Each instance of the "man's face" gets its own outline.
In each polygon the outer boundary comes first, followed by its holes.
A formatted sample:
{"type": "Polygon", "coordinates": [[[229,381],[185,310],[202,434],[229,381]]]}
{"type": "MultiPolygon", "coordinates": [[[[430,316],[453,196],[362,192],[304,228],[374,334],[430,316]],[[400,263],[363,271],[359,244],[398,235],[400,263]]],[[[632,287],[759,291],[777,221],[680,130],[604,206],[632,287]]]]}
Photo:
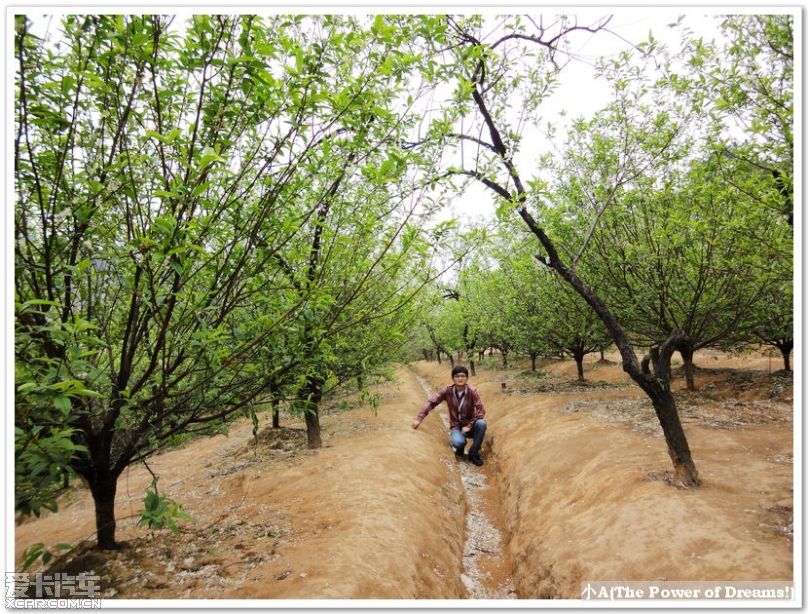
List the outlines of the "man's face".
{"type": "Polygon", "coordinates": [[[454,383],[457,387],[462,389],[466,386],[467,380],[467,374],[459,373],[455,375],[454,374],[453,379],[454,383]]]}

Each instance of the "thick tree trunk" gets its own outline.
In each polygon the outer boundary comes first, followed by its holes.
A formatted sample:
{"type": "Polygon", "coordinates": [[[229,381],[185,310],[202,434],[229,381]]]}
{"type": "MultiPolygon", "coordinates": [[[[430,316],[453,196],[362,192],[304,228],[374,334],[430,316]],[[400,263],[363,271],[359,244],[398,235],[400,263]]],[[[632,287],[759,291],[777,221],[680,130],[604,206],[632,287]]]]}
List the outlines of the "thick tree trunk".
{"type": "Polygon", "coordinates": [[[317,449],[322,447],[321,432],[319,418],[319,406],[315,406],[307,409],[305,413],[305,419],[307,431],[307,445],[308,449],[317,449]]]}
{"type": "Polygon", "coordinates": [[[279,399],[273,398],[272,403],[272,428],[276,429],[280,428],[279,413],[279,399]]]}
{"type": "Polygon", "coordinates": [[[537,354],[535,353],[530,353],[531,366],[531,370],[532,372],[536,372],[536,366],[537,354]]]}
{"type": "Polygon", "coordinates": [[[441,351],[439,350],[438,349],[436,353],[437,355],[437,360],[439,365],[443,364],[442,363],[441,356],[441,351]]]}
{"type": "Polygon", "coordinates": [[[454,368],[455,364],[454,358],[453,354],[449,353],[447,353],[448,359],[449,357],[451,367],[454,368]]]}
{"type": "Polygon", "coordinates": [[[694,376],[693,354],[694,354],[693,350],[687,349],[681,349],[680,354],[683,360],[686,380],[687,391],[696,391],[694,376]]]}
{"type": "Polygon", "coordinates": [[[693,461],[689,447],[670,388],[665,387],[650,394],[658,420],[663,430],[668,450],[677,480],[686,486],[697,486],[700,482],[697,470],[693,461]]]}
{"type": "Polygon", "coordinates": [[[503,350],[501,354],[502,358],[502,365],[504,369],[508,369],[508,352],[503,350]]]}
{"type": "Polygon", "coordinates": [[[309,380],[304,386],[302,391],[304,400],[306,401],[306,408],[304,413],[307,432],[307,445],[309,449],[317,449],[322,447],[321,433],[319,417],[319,404],[322,398],[322,388],[323,382],[316,380],[309,380]]]}
{"type": "Polygon", "coordinates": [[[783,358],[784,364],[784,370],[788,372],[792,371],[791,370],[790,361],[790,355],[793,348],[793,340],[789,340],[777,344],[778,349],[780,350],[783,358]]]}
{"type": "Polygon", "coordinates": [[[100,477],[95,477],[90,484],[90,488],[94,503],[95,509],[97,540],[97,545],[100,549],[107,550],[114,549],[118,546],[115,540],[116,528],[115,509],[114,509],[117,485],[117,479],[111,475],[100,477]]]}
{"type": "Polygon", "coordinates": [[[576,363],[578,379],[579,383],[585,381],[584,375],[583,364],[584,354],[576,352],[574,355],[574,359],[576,363]]]}
{"type": "Polygon", "coordinates": [[[475,362],[474,362],[473,358],[469,358],[469,367],[470,375],[472,376],[476,376],[475,362]]]}

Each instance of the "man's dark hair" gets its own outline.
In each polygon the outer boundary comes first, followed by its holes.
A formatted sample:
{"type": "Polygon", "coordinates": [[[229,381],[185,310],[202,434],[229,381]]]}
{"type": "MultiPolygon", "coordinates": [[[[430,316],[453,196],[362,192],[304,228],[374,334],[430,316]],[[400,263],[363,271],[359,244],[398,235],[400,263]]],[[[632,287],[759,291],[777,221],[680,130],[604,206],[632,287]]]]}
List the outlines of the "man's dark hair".
{"type": "Polygon", "coordinates": [[[468,371],[466,367],[462,366],[456,366],[452,369],[451,374],[452,378],[456,375],[460,373],[462,373],[468,376],[468,371]]]}

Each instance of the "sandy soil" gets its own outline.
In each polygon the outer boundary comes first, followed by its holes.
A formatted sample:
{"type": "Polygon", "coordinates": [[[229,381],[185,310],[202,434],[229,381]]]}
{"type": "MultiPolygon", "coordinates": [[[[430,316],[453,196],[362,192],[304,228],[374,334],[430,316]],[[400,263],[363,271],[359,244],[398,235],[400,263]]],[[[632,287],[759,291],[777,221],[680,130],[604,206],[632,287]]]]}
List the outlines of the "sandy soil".
{"type": "MultiPolygon", "coordinates": [[[[790,380],[769,376],[768,358],[697,354],[697,393],[685,393],[681,378],[674,382],[694,457],[705,485],[697,489],[679,489],[669,483],[669,460],[649,406],[616,364],[586,363],[587,384],[576,384],[574,362],[545,366],[541,378],[515,368],[504,372],[486,364],[470,382],[480,389],[488,411],[489,433],[479,477],[487,484],[481,508],[501,536],[503,550],[493,560],[477,559],[483,577],[498,586],[510,578],[518,598],[578,598],[581,580],[678,580],[792,579],[792,410],[790,380]]],[[[17,555],[34,542],[80,544],[51,571],[92,571],[102,576],[102,596],[119,599],[190,598],[450,599],[481,595],[464,586],[464,548],[472,496],[447,443],[445,425],[432,414],[416,432],[408,426],[426,396],[415,374],[435,387],[448,380],[448,365],[419,363],[397,371],[397,383],[382,387],[379,410],[330,411],[323,416],[324,449],[307,451],[302,423],[283,418],[284,429],[274,431],[264,424],[256,446],[247,421],[237,423],[229,435],[200,440],[155,457],[149,464],[160,477],[160,492],[180,501],[196,522],[184,523],[180,535],[135,527],[136,513],[151,477],[143,467],[131,468],[118,483],[118,536],[125,546],[112,554],[91,550],[94,514],[86,489],[76,488],[65,497],[58,513],[24,521],[15,528],[17,555]]]]}
{"type": "MultiPolygon", "coordinates": [[[[514,380],[514,372],[483,371],[471,381],[478,386],[488,407],[489,427],[499,464],[504,516],[509,519],[515,583],[520,598],[578,598],[581,580],[711,580],[792,579],[792,434],[790,389],[770,383],[766,357],[730,357],[702,352],[701,362],[711,368],[698,370],[696,380],[700,393],[685,393],[683,379],[674,379],[674,388],[689,409],[683,413],[686,431],[704,485],[696,489],[681,489],[669,485],[669,461],[659,426],[649,429],[645,425],[655,423],[652,410],[618,365],[587,363],[587,386],[575,384],[575,366],[572,361],[546,367],[546,377],[514,380]],[[549,392],[526,395],[530,388],[543,387],[549,392]],[[758,370],[742,373],[722,371],[742,367],[758,370]],[[575,408],[584,401],[586,410],[575,408]]],[[[422,365],[418,368],[437,382],[446,370],[422,365]]]]}
{"type": "MultiPolygon", "coordinates": [[[[465,593],[460,579],[465,507],[462,485],[439,420],[432,420],[416,433],[408,427],[424,395],[413,374],[401,368],[398,383],[381,392],[381,409],[376,416],[367,408],[323,417],[324,449],[307,451],[302,423],[285,422],[296,430],[276,433],[267,427],[257,448],[252,440],[250,422],[240,422],[227,438],[220,435],[155,457],[149,464],[160,477],[161,492],[183,503],[196,522],[186,525],[178,537],[165,530],[155,534],[134,526],[144,491],[152,477],[140,466],[121,477],[118,497],[119,539],[128,542],[122,551],[112,554],[89,552],[71,567],[97,571],[102,577],[102,596],[130,599],[155,598],[320,598],[324,599],[462,597],[465,593]]],[[[89,496],[82,488],[56,514],[23,523],[15,529],[18,555],[31,543],[78,542],[93,536],[93,515],[89,496]]]]}

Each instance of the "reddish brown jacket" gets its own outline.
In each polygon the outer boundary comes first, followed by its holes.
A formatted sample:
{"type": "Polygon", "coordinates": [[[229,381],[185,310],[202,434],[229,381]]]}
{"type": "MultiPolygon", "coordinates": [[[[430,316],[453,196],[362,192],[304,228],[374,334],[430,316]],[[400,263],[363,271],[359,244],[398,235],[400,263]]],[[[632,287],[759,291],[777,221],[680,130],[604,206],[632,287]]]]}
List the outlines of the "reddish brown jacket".
{"type": "Polygon", "coordinates": [[[418,414],[417,419],[421,422],[431,410],[445,400],[448,407],[450,428],[461,428],[466,425],[473,424],[476,420],[485,417],[485,410],[479,394],[476,389],[468,385],[460,409],[457,405],[457,400],[454,393],[454,385],[449,385],[429,398],[418,414]]]}

